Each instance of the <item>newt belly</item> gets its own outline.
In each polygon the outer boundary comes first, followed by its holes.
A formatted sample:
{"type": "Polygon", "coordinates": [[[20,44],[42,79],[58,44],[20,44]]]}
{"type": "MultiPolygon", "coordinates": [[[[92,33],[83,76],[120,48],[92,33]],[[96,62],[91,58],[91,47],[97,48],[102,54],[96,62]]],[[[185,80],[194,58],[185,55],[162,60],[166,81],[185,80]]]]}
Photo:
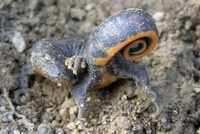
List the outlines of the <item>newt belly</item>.
{"type": "Polygon", "coordinates": [[[102,74],[100,77],[100,82],[99,82],[93,86],[92,87],[91,89],[94,90],[92,89],[96,90],[94,89],[99,89],[107,86],[111,84],[117,80],[117,77],[114,76],[107,72],[107,73],[102,74]]]}

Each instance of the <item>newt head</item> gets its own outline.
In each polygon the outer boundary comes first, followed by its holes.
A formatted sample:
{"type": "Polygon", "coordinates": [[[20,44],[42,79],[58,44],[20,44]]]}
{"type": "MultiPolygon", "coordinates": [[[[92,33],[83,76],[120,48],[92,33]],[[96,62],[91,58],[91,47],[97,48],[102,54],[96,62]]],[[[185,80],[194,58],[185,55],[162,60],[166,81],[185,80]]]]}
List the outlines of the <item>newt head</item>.
{"type": "Polygon", "coordinates": [[[46,40],[43,39],[35,43],[31,55],[31,59],[32,65],[36,73],[37,73],[51,80],[56,83],[62,84],[71,83],[71,81],[74,79],[69,79],[74,77],[72,73],[66,67],[64,63],[65,63],[66,58],[64,54],[62,54],[62,51],[52,43],[50,41],[46,40]],[[70,74],[73,77],[69,77],[70,74]]]}

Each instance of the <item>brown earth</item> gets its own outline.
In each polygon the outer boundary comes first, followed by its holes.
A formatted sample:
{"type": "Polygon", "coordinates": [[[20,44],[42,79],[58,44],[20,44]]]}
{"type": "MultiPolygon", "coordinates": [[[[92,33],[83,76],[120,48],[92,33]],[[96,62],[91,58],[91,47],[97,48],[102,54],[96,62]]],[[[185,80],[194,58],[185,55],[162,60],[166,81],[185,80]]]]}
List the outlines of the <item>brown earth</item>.
{"type": "Polygon", "coordinates": [[[90,133],[121,134],[147,133],[150,134],[200,134],[200,0],[150,0],[146,1],[136,0],[103,0],[98,2],[98,0],[42,0],[29,0],[25,1],[21,0],[1,0],[0,3],[0,129],[0,133],[38,133],[42,134],[49,133],[57,133],[61,134],[66,133],[87,133],[80,130],[80,124],[77,118],[77,108],[69,91],[64,87],[59,87],[49,80],[37,75],[31,75],[28,82],[30,99],[28,99],[24,96],[21,96],[22,105],[17,104],[14,100],[14,92],[20,88],[19,81],[19,77],[23,66],[31,63],[29,58],[32,46],[36,41],[42,38],[61,38],[80,33],[91,31],[109,16],[121,10],[129,8],[141,8],[147,10],[150,14],[154,15],[159,12],[162,12],[160,16],[154,16],[160,33],[160,40],[158,46],[152,53],[138,61],[139,62],[146,65],[149,75],[151,85],[157,95],[161,110],[161,114],[156,118],[152,118],[151,114],[155,111],[153,107],[140,114],[135,113],[134,108],[134,103],[135,99],[128,96],[133,89],[131,81],[120,81],[109,87],[96,91],[101,105],[96,111],[96,115],[91,120],[90,127],[90,133]],[[25,47],[14,46],[13,39],[17,33],[21,33],[22,40],[25,39],[25,47]]]}

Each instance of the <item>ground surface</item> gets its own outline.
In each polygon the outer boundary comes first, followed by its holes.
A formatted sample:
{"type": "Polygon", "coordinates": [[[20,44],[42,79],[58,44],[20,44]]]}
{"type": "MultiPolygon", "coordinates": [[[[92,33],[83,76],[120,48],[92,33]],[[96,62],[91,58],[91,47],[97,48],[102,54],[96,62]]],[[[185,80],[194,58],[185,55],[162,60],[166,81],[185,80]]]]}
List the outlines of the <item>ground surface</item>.
{"type": "Polygon", "coordinates": [[[141,8],[146,10],[153,15],[159,12],[164,13],[164,16],[155,16],[160,35],[160,40],[156,49],[151,54],[138,61],[142,64],[145,64],[149,73],[150,81],[153,89],[157,95],[161,110],[161,114],[155,119],[150,116],[154,111],[153,107],[140,114],[134,113],[134,98],[129,97],[130,92],[135,88],[132,82],[128,81],[121,81],[97,92],[101,106],[96,112],[96,116],[92,120],[90,133],[104,133],[109,134],[113,133],[130,134],[136,133],[179,134],[191,134],[200,133],[200,0],[150,0],[146,1],[136,0],[109,0],[96,1],[88,0],[42,0],[26,0],[28,1],[17,0],[13,2],[10,0],[1,0],[0,3],[0,119],[0,133],[6,133],[10,132],[39,133],[86,133],[79,130],[80,126],[76,116],[77,114],[77,108],[69,91],[64,87],[59,87],[51,81],[40,76],[34,75],[30,77],[28,82],[30,90],[29,94],[31,98],[31,100],[22,95],[21,100],[25,104],[19,105],[13,101],[14,97],[14,91],[20,89],[19,80],[20,73],[23,66],[30,63],[29,58],[32,46],[36,41],[42,38],[61,38],[80,33],[91,31],[104,20],[109,16],[121,10],[128,8],[141,8]],[[25,45],[21,47],[14,45],[13,38],[19,34],[18,41],[22,36],[25,41],[25,45]]]}

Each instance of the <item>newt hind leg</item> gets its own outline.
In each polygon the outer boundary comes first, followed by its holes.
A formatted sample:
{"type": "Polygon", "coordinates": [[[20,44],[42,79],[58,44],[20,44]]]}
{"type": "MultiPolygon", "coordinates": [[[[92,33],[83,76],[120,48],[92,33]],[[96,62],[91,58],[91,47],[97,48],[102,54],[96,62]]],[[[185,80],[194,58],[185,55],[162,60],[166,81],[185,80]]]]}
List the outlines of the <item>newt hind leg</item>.
{"type": "Polygon", "coordinates": [[[138,87],[138,88],[135,92],[135,94],[138,98],[138,103],[139,105],[136,112],[140,113],[146,110],[151,104],[155,104],[154,105],[156,109],[156,113],[152,116],[157,116],[160,112],[159,103],[158,105],[157,99],[157,95],[151,90],[151,86],[150,86],[148,77],[147,72],[144,66],[138,64],[133,62],[122,59],[123,58],[119,56],[119,60],[118,62],[120,63],[118,69],[119,67],[118,73],[119,77],[123,78],[127,78],[135,80],[138,87]]]}
{"type": "Polygon", "coordinates": [[[137,113],[141,113],[147,109],[149,107],[150,107],[151,104],[155,104],[154,105],[156,109],[156,113],[154,114],[153,115],[153,116],[157,116],[160,112],[159,103],[158,105],[157,99],[157,95],[150,89],[145,86],[140,86],[142,85],[137,84],[137,88],[135,92],[133,93],[138,97],[137,100],[137,107],[136,111],[137,113]]]}

